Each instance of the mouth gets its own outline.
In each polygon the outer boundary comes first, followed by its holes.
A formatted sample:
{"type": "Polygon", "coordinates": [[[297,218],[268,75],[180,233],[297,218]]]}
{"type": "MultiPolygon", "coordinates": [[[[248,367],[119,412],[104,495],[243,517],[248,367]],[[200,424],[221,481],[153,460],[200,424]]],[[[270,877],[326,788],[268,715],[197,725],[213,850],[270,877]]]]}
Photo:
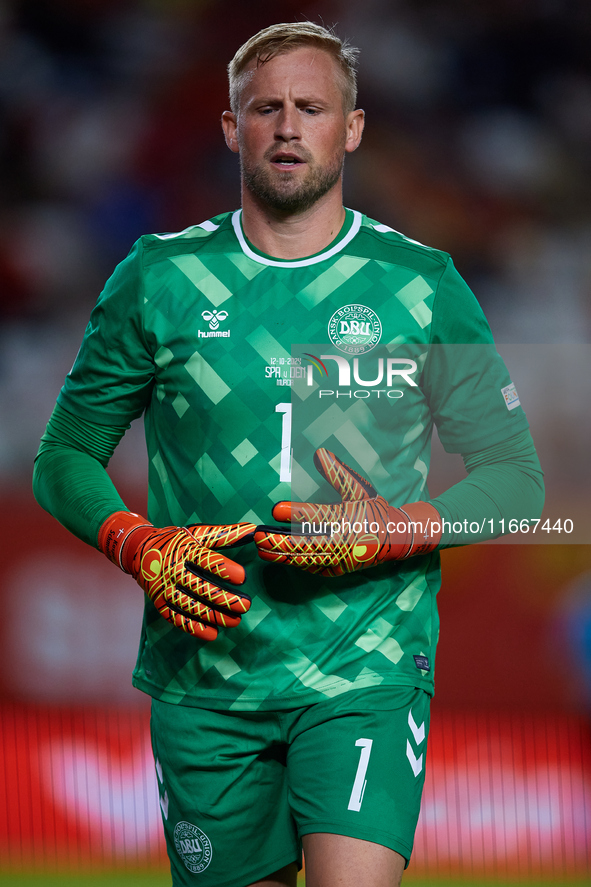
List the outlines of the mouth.
{"type": "Polygon", "coordinates": [[[276,152],[270,159],[272,164],[276,167],[285,170],[294,169],[301,166],[305,163],[301,158],[294,154],[285,152],[276,152]]]}

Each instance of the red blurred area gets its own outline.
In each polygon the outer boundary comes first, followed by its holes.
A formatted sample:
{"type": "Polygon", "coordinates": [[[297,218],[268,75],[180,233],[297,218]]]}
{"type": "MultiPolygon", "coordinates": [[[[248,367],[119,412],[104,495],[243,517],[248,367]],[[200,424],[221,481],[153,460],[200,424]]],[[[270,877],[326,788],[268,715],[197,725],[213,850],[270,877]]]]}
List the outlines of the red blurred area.
{"type": "Polygon", "coordinates": [[[576,716],[492,712],[488,713],[450,711],[434,706],[429,744],[427,774],[420,819],[415,841],[413,868],[417,874],[441,877],[484,877],[491,880],[510,878],[527,881],[533,877],[553,880],[590,875],[589,838],[591,822],[591,744],[588,723],[576,716]]]}
{"type": "Polygon", "coordinates": [[[165,856],[161,834],[158,796],[149,736],[148,709],[45,707],[5,703],[1,707],[0,754],[4,763],[0,773],[0,866],[4,869],[49,869],[108,868],[123,864],[129,867],[164,864],[165,856]]]}
{"type": "Polygon", "coordinates": [[[553,711],[584,711],[587,706],[584,667],[562,624],[565,597],[578,577],[591,571],[591,547],[582,545],[488,545],[484,544],[442,552],[443,582],[438,598],[441,628],[436,667],[436,700],[444,705],[483,708],[553,711]]]}

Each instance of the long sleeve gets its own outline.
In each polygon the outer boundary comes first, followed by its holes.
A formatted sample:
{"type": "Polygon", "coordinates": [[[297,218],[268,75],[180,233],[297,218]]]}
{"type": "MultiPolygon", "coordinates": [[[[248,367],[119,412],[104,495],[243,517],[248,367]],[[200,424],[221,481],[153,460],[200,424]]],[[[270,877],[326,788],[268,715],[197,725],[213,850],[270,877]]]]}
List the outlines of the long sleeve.
{"type": "Polygon", "coordinates": [[[494,538],[500,535],[502,519],[508,525],[509,520],[535,519],[540,517],[544,502],[543,474],[530,432],[524,431],[503,442],[463,457],[468,476],[432,501],[444,521],[444,531],[440,547],[462,545],[494,538]],[[470,524],[484,528],[481,532],[470,532],[470,524]],[[453,530],[454,523],[463,528],[458,533],[453,530]]]}
{"type": "Polygon", "coordinates": [[[99,528],[107,517],[116,511],[128,510],[107,473],[106,467],[115,449],[128,427],[99,425],[73,415],[58,404],[55,408],[42,438],[33,473],[33,491],[38,503],[76,536],[89,544],[96,546],[99,528]]]}

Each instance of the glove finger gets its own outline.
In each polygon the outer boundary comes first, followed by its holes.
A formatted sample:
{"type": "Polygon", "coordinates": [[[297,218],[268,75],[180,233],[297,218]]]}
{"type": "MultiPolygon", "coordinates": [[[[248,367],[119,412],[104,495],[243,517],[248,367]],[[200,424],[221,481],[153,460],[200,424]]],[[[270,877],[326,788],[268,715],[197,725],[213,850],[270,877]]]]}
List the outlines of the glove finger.
{"type": "Polygon", "coordinates": [[[297,568],[313,574],[329,577],[341,576],[348,571],[340,564],[332,564],[328,566],[324,563],[325,559],[318,560],[313,560],[306,554],[299,555],[294,553],[287,554],[276,551],[271,552],[260,548],[258,552],[260,558],[264,561],[276,564],[280,564],[297,568]]]}
{"type": "Polygon", "coordinates": [[[288,527],[260,525],[255,532],[254,539],[257,549],[283,551],[287,553],[293,550],[295,545],[299,544],[301,547],[311,551],[316,549],[320,545],[330,545],[330,536],[324,534],[314,535],[310,534],[308,535],[292,534],[288,527]],[[317,546],[314,544],[316,540],[320,540],[317,546]]]}
{"type": "Polygon", "coordinates": [[[186,528],[194,537],[198,541],[206,547],[214,549],[246,544],[252,540],[253,534],[256,527],[253,523],[244,522],[235,524],[213,525],[203,524],[191,525],[186,528]]]}
{"type": "Polygon", "coordinates": [[[287,501],[280,501],[273,506],[272,511],[272,515],[275,520],[285,522],[291,522],[292,509],[298,504],[287,501]]]}
{"type": "Polygon", "coordinates": [[[213,577],[226,580],[236,585],[240,585],[244,583],[246,576],[244,567],[214,550],[197,544],[188,545],[184,554],[186,567],[196,575],[201,576],[208,581],[213,577]]]}
{"type": "Polygon", "coordinates": [[[216,639],[219,630],[212,624],[207,624],[195,617],[193,617],[173,606],[168,605],[163,594],[154,599],[154,603],[159,612],[169,623],[202,641],[211,641],[216,639]]]}
{"type": "Polygon", "coordinates": [[[380,554],[383,546],[378,537],[371,533],[362,534],[346,542],[342,537],[312,536],[301,536],[286,534],[278,528],[268,528],[260,527],[255,534],[255,541],[259,555],[263,560],[293,565],[311,572],[320,572],[324,575],[334,576],[373,565],[380,560],[380,554]]]}
{"type": "Polygon", "coordinates": [[[327,566],[338,563],[350,561],[357,565],[353,569],[359,569],[363,563],[376,563],[381,546],[375,536],[370,535],[362,536],[350,543],[341,543],[316,536],[286,536],[273,533],[262,533],[257,542],[257,549],[262,558],[264,554],[273,554],[285,558],[284,562],[288,563],[292,560],[305,558],[313,564],[321,564],[327,566]]]}
{"type": "Polygon", "coordinates": [[[305,503],[282,501],[274,505],[272,511],[272,515],[274,519],[282,522],[307,521],[318,523],[319,522],[333,521],[337,519],[337,509],[342,507],[337,504],[327,504],[305,503]]]}
{"type": "Polygon", "coordinates": [[[310,528],[313,532],[329,532],[336,533],[343,520],[347,521],[351,524],[358,522],[376,524],[385,527],[389,517],[387,503],[380,495],[373,498],[366,498],[327,504],[280,501],[273,506],[272,514],[275,519],[282,522],[296,522],[307,521],[317,526],[310,528]],[[326,524],[332,527],[318,526],[326,524]]]}
{"type": "Polygon", "coordinates": [[[307,569],[320,568],[333,561],[335,557],[335,548],[331,546],[330,540],[326,537],[298,536],[283,532],[278,528],[270,528],[260,527],[255,534],[255,541],[259,555],[264,560],[280,563],[292,564],[307,569]]]}
{"type": "Polygon", "coordinates": [[[299,557],[293,554],[275,550],[271,550],[259,549],[258,553],[260,558],[264,561],[271,563],[297,567],[311,573],[320,573],[324,567],[323,563],[318,564],[305,556],[299,557]]]}
{"type": "MultiPolygon", "coordinates": [[[[172,594],[178,591],[184,594],[191,600],[196,601],[204,607],[211,609],[224,615],[233,618],[237,615],[241,616],[249,610],[252,600],[250,596],[208,581],[200,576],[194,575],[191,570],[186,570],[182,579],[174,587],[174,591],[167,591],[167,599],[170,599],[172,594]]],[[[207,621],[216,621],[214,615],[211,618],[207,617],[207,621]]],[[[184,598],[182,604],[183,608],[185,604],[184,598]]]]}
{"type": "Polygon", "coordinates": [[[235,595],[229,596],[220,589],[200,587],[199,592],[188,587],[178,586],[164,590],[164,599],[168,607],[178,613],[203,622],[225,628],[233,627],[239,624],[242,615],[250,608],[251,602],[250,598],[235,595]]]}
{"type": "Polygon", "coordinates": [[[332,452],[324,448],[319,448],[314,455],[314,463],[317,470],[333,487],[339,494],[344,501],[353,501],[377,497],[377,492],[371,483],[336,457],[332,452]]]}

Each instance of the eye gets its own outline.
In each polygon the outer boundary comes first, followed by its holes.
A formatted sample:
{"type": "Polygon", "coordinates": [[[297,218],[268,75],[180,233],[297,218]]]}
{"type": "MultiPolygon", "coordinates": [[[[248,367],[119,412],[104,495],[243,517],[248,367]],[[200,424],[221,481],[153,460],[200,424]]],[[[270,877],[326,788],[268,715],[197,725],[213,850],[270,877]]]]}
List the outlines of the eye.
{"type": "Polygon", "coordinates": [[[306,114],[310,116],[314,116],[320,113],[319,109],[314,107],[306,107],[304,110],[306,114]]]}

